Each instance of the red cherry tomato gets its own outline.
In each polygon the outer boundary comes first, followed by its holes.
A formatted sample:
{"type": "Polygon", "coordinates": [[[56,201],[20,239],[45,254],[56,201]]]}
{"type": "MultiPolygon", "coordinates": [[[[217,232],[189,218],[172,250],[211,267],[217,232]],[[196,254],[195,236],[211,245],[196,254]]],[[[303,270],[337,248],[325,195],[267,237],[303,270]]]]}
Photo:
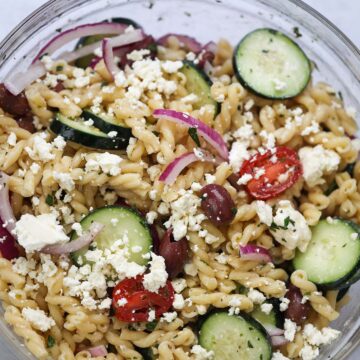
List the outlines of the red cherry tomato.
{"type": "Polygon", "coordinates": [[[255,198],[263,200],[276,197],[294,184],[303,173],[302,166],[296,151],[290,148],[283,146],[279,146],[274,149],[268,150],[263,154],[257,153],[248,160],[244,162],[239,174],[240,177],[246,174],[253,176],[247,183],[246,186],[248,193],[255,198]]]}
{"type": "Polygon", "coordinates": [[[160,318],[163,313],[169,310],[172,305],[174,298],[174,290],[170,281],[168,281],[164,287],[159,289],[158,293],[151,292],[145,289],[143,285],[143,275],[138,275],[137,277],[123,280],[114,288],[112,297],[113,299],[112,303],[115,311],[115,315],[120,321],[129,322],[141,322],[148,321],[150,311],[154,309],[156,318],[160,318]],[[117,302],[122,299],[126,299],[126,303],[121,306],[117,302]]]}

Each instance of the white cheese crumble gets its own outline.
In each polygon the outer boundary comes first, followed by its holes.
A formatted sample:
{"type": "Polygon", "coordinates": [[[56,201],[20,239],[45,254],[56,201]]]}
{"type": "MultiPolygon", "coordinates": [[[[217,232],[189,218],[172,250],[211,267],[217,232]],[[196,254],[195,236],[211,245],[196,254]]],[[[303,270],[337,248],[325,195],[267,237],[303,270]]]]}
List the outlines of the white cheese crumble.
{"type": "Polygon", "coordinates": [[[325,180],[321,177],[337,170],[340,163],[340,157],[335,151],[331,150],[324,149],[322,145],[318,145],[313,148],[311,147],[304,147],[299,150],[299,157],[301,161],[303,168],[303,175],[306,182],[310,187],[325,183],[325,180]]]}
{"type": "Polygon", "coordinates": [[[294,340],[297,329],[297,324],[289,319],[285,319],[284,324],[284,338],[291,342],[294,340]]]}
{"type": "Polygon", "coordinates": [[[272,356],[271,360],[290,360],[289,358],[285,356],[279,351],[275,352],[272,355],[272,356]]]}
{"type": "Polygon", "coordinates": [[[249,159],[250,155],[247,149],[248,147],[248,143],[246,142],[240,141],[236,141],[232,144],[231,149],[229,155],[229,162],[234,172],[238,173],[244,161],[249,159]]]}
{"type": "Polygon", "coordinates": [[[341,332],[337,330],[328,327],[324,327],[324,328],[320,330],[315,327],[314,325],[310,324],[306,324],[304,327],[303,331],[303,335],[306,340],[310,345],[317,346],[328,344],[332,342],[334,340],[339,336],[341,332]]]}
{"type": "Polygon", "coordinates": [[[212,351],[208,351],[201,346],[199,345],[193,345],[190,352],[195,355],[195,360],[209,360],[214,358],[214,352],[212,351]]]}
{"type": "Polygon", "coordinates": [[[175,311],[173,312],[167,312],[163,313],[162,317],[161,317],[160,321],[164,321],[170,323],[176,319],[177,317],[177,312],[175,311]]]}
{"type": "Polygon", "coordinates": [[[162,69],[166,72],[170,74],[175,73],[181,68],[182,68],[183,64],[182,61],[172,61],[168,60],[162,62],[162,69]]]}
{"type": "Polygon", "coordinates": [[[305,344],[302,348],[299,354],[300,355],[302,360],[313,360],[317,358],[319,354],[319,350],[317,347],[313,347],[308,344],[305,343],[305,344]]]}
{"type": "Polygon", "coordinates": [[[150,268],[150,272],[144,275],[143,282],[144,288],[152,292],[157,293],[159,289],[165,286],[167,281],[168,275],[165,268],[165,262],[164,258],[153,253],[151,253],[151,261],[149,262],[150,268]]]}
{"type": "Polygon", "coordinates": [[[270,229],[271,234],[274,236],[275,240],[291,250],[298,248],[303,252],[305,251],[311,239],[311,232],[309,227],[307,224],[305,219],[301,213],[293,208],[290,201],[286,200],[280,200],[277,206],[276,213],[273,218],[272,225],[270,229]]]}
{"type": "Polygon", "coordinates": [[[174,309],[179,310],[183,309],[185,305],[185,302],[183,296],[180,294],[175,294],[174,296],[174,300],[172,305],[174,309]]]}
{"type": "Polygon", "coordinates": [[[30,171],[35,175],[39,172],[40,168],[40,166],[36,163],[32,163],[30,167],[30,171]]]}
{"type": "Polygon", "coordinates": [[[61,135],[58,135],[53,141],[53,143],[52,143],[54,147],[60,150],[63,150],[64,149],[66,145],[66,141],[64,139],[61,135]]]}
{"type": "Polygon", "coordinates": [[[34,134],[32,147],[26,146],[25,150],[29,155],[31,159],[40,161],[47,162],[55,158],[55,156],[52,152],[52,144],[48,143],[46,140],[47,135],[44,133],[40,133],[35,135],[34,134]]]}
{"type": "Polygon", "coordinates": [[[94,171],[98,172],[101,171],[106,174],[113,176],[117,176],[121,171],[120,164],[123,160],[120,156],[106,152],[104,153],[90,154],[85,156],[86,161],[85,168],[86,172],[94,171]]]}
{"type": "Polygon", "coordinates": [[[261,223],[268,225],[266,226],[271,226],[271,224],[273,220],[272,207],[267,204],[263,201],[261,200],[257,200],[259,201],[255,201],[255,209],[261,223]]]}
{"type": "Polygon", "coordinates": [[[177,278],[179,279],[175,279],[171,282],[175,292],[178,293],[180,293],[186,288],[187,284],[185,279],[183,278],[177,278]]]}
{"type": "MultiPolygon", "coordinates": [[[[192,190],[180,190],[180,197],[174,201],[170,203],[171,212],[171,216],[164,224],[167,229],[172,227],[173,231],[174,240],[177,241],[181,239],[186,236],[188,230],[193,231],[197,231],[201,230],[200,224],[206,217],[202,214],[197,214],[198,209],[201,203],[201,200],[198,196],[194,195],[192,190]]],[[[160,214],[160,205],[158,211],[160,214]]]]}
{"type": "Polygon", "coordinates": [[[280,299],[280,303],[279,308],[281,312],[283,312],[287,310],[290,303],[290,300],[289,299],[285,297],[281,297],[280,299]]]}
{"type": "Polygon", "coordinates": [[[302,136],[306,136],[311,134],[314,133],[318,133],[320,130],[318,122],[314,121],[313,121],[310,126],[306,127],[301,133],[302,136]]]}
{"type": "Polygon", "coordinates": [[[259,291],[255,289],[251,288],[250,288],[248,293],[247,296],[253,303],[258,304],[262,304],[266,299],[266,297],[259,291]]]}
{"type": "Polygon", "coordinates": [[[37,309],[27,308],[23,308],[22,311],[22,315],[24,318],[26,320],[36,329],[41,331],[44,332],[48,331],[52,326],[55,326],[55,322],[52,318],[47,316],[43,310],[37,309]]]}
{"type": "Polygon", "coordinates": [[[140,61],[141,60],[146,56],[150,54],[150,50],[146,49],[141,49],[139,50],[134,50],[126,55],[128,60],[136,61],[140,61]]]}
{"type": "Polygon", "coordinates": [[[260,308],[262,312],[268,315],[272,311],[273,307],[274,306],[270,303],[264,303],[262,304],[261,304],[260,308]]]}
{"type": "Polygon", "coordinates": [[[8,137],[7,139],[7,143],[11,146],[15,146],[17,141],[17,138],[15,133],[13,132],[11,132],[8,137]]]}
{"type": "Polygon", "coordinates": [[[276,78],[274,78],[273,81],[275,90],[279,91],[286,90],[287,86],[286,82],[280,80],[276,78]]]}
{"type": "Polygon", "coordinates": [[[58,182],[61,188],[65,190],[70,191],[74,190],[75,186],[75,183],[73,179],[72,178],[70,173],[66,173],[54,171],[53,174],[54,179],[58,182]]]}
{"type": "Polygon", "coordinates": [[[146,220],[149,224],[153,224],[155,220],[158,216],[158,215],[155,211],[151,211],[146,214],[146,220]]]}
{"type": "Polygon", "coordinates": [[[66,235],[62,226],[58,224],[56,216],[52,214],[44,214],[37,216],[29,214],[25,214],[16,222],[15,233],[20,245],[25,248],[26,252],[31,252],[38,251],[48,245],[68,242],[70,238],[66,235]]]}

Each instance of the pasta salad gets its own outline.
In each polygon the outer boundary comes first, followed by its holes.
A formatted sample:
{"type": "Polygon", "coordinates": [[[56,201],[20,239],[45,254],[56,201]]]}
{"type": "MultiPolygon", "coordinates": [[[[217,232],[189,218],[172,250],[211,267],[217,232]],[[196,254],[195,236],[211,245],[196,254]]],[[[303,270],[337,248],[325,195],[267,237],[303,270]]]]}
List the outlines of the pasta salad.
{"type": "Polygon", "coordinates": [[[189,36],[171,33],[156,40],[132,19],[115,18],[108,21],[83,25],[60,32],[42,48],[26,71],[9,75],[0,86],[0,252],[0,292],[5,320],[37,359],[77,360],[81,359],[276,360],[318,358],[322,346],[337,340],[341,332],[329,326],[349,300],[347,289],[360,278],[360,187],[359,140],[354,137],[357,130],[354,109],[345,107],[341,94],[325,83],[313,83],[311,75],[313,65],[302,49],[287,35],[272,29],[257,29],[244,36],[235,48],[225,39],[204,44],[189,36]],[[71,51],[62,48],[75,40],[78,45],[71,51]]]}

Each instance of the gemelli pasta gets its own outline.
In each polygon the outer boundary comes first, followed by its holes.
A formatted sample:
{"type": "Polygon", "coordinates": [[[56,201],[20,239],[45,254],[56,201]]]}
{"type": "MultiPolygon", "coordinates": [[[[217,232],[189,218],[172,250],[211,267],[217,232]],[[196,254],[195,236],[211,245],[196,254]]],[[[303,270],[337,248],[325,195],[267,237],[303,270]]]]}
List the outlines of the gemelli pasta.
{"type": "Polygon", "coordinates": [[[1,188],[4,210],[0,212],[1,222],[0,297],[3,304],[5,320],[37,359],[156,359],[171,360],[235,359],[316,359],[320,346],[335,340],[341,333],[329,327],[347,300],[338,295],[356,280],[360,253],[358,224],[360,220],[359,164],[358,160],[359,142],[354,136],[357,129],[354,115],[328,84],[312,82],[306,56],[283,34],[260,29],[249,45],[242,40],[235,51],[228,41],[220,39],[211,51],[190,37],[169,34],[157,42],[143,34],[135,41],[126,39],[137,27],[123,24],[99,23],[100,34],[113,34],[109,41],[129,41],[124,48],[113,45],[115,58],[104,49],[89,63],[52,58],[52,54],[41,54],[36,63],[44,68],[43,74],[15,94],[16,83],[6,83],[8,97],[26,97],[24,113],[31,114],[26,127],[12,107],[0,107],[0,148],[1,188]],[[256,47],[261,36],[275,43],[259,52],[259,59],[268,63],[267,54],[273,52],[279,56],[295,56],[306,79],[288,80],[284,70],[274,79],[272,70],[259,82],[246,66],[247,46],[256,47]],[[238,339],[244,321],[247,325],[246,342],[238,339]],[[333,233],[341,235],[343,244],[333,246],[333,233]],[[345,270],[336,264],[347,256],[349,265],[345,270]],[[231,346],[220,336],[227,337],[232,327],[231,346]],[[275,46],[285,40],[285,53],[275,46]],[[316,260],[322,245],[324,259],[316,260]],[[331,270],[326,256],[335,260],[331,270]],[[232,353],[232,346],[237,346],[239,353],[232,353]]]}

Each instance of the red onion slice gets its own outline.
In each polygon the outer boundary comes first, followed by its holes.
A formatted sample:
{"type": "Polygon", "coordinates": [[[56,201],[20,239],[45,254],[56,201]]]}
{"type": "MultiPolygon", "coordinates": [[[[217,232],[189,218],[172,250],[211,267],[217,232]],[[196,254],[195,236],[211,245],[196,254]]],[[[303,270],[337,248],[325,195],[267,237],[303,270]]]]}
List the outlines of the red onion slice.
{"type": "MultiPolygon", "coordinates": [[[[18,95],[29,85],[37,79],[40,78],[46,74],[46,70],[41,62],[36,62],[29,67],[27,71],[11,74],[4,82],[5,87],[14,95],[18,95]]],[[[112,47],[117,47],[133,43],[142,40],[144,37],[142,30],[138,29],[109,39],[112,47]]],[[[59,55],[58,59],[61,59],[68,62],[71,62],[79,58],[93,53],[95,49],[99,48],[102,42],[100,41],[93,44],[85,46],[76,50],[69,52],[65,52],[59,55]]]]}
{"type": "Polygon", "coordinates": [[[93,69],[95,69],[96,65],[102,60],[102,57],[95,56],[95,57],[91,59],[89,66],[90,67],[93,69]]]}
{"type": "Polygon", "coordinates": [[[75,240],[68,242],[64,244],[60,244],[50,245],[45,247],[40,251],[43,253],[55,255],[67,254],[78,250],[90,244],[94,239],[102,230],[104,227],[104,225],[96,222],[93,222],[90,227],[89,230],[75,240]]]}
{"type": "Polygon", "coordinates": [[[114,56],[113,49],[111,45],[109,37],[102,40],[102,52],[105,65],[113,80],[114,76],[119,70],[115,62],[114,56]]]}
{"type": "Polygon", "coordinates": [[[284,345],[288,343],[288,339],[287,341],[284,336],[271,336],[271,342],[274,347],[276,347],[284,345]]]}
{"type": "Polygon", "coordinates": [[[171,121],[184,125],[188,127],[192,127],[196,128],[199,134],[211,145],[215,148],[218,153],[223,159],[228,160],[229,153],[225,142],[220,134],[216,131],[201,121],[190,116],[184,113],[173,110],[167,109],[156,109],[153,113],[154,117],[161,119],[165,119],[171,121]]]}
{"type": "Polygon", "coordinates": [[[271,337],[274,336],[282,336],[284,334],[284,330],[271,325],[264,325],[264,327],[268,333],[271,337]]]}
{"type": "Polygon", "coordinates": [[[90,348],[87,350],[90,354],[92,357],[96,357],[105,356],[109,353],[104,345],[100,345],[95,347],[90,348]]]}
{"type": "Polygon", "coordinates": [[[15,238],[10,234],[4,226],[4,225],[0,220],[0,258],[1,256],[9,260],[16,258],[20,256],[19,248],[17,246],[15,238]]]}
{"type": "Polygon", "coordinates": [[[172,184],[176,179],[183,169],[192,163],[198,161],[203,161],[212,162],[216,164],[219,162],[215,157],[206,151],[201,150],[202,156],[198,156],[193,152],[189,152],[182,155],[176,158],[169,164],[167,166],[160,176],[159,180],[166,183],[168,185],[172,184]]]}
{"type": "Polygon", "coordinates": [[[6,228],[9,233],[13,233],[14,228],[15,230],[16,220],[10,203],[9,192],[7,182],[10,177],[3,172],[0,172],[0,217],[3,224],[2,226],[6,228]]]}
{"type": "Polygon", "coordinates": [[[256,261],[265,263],[272,262],[272,259],[268,250],[260,246],[250,244],[243,246],[240,245],[240,254],[241,258],[245,260],[256,261]]]}
{"type": "Polygon", "coordinates": [[[78,26],[74,28],[64,31],[60,33],[49,41],[39,52],[34,59],[33,63],[39,59],[42,55],[46,54],[50,55],[63,46],[72,41],[78,39],[82,37],[95,35],[108,34],[122,34],[128,26],[128,25],[116,23],[101,22],[99,23],[87,24],[78,26]]]}
{"type": "Polygon", "coordinates": [[[168,38],[172,36],[177,38],[182,45],[188,50],[197,54],[202,50],[202,46],[197,40],[192,37],[185,35],[177,34],[173,33],[169,33],[159,38],[157,41],[158,44],[166,47],[167,46],[168,38]]]}
{"type": "MultiPolygon", "coordinates": [[[[111,47],[118,47],[126,45],[140,41],[144,38],[145,35],[141,29],[138,29],[125,33],[115,37],[109,38],[109,40],[111,47]]],[[[58,59],[61,59],[68,62],[71,62],[79,58],[93,53],[94,51],[102,46],[102,41],[101,41],[85,46],[73,51],[68,51],[63,53],[59,55],[58,59]]]]}
{"type": "Polygon", "coordinates": [[[16,72],[11,74],[4,82],[6,89],[15,96],[20,94],[26,87],[32,83],[37,79],[40,78],[46,74],[46,70],[43,64],[38,62],[38,63],[33,64],[24,72],[16,72]]]}

